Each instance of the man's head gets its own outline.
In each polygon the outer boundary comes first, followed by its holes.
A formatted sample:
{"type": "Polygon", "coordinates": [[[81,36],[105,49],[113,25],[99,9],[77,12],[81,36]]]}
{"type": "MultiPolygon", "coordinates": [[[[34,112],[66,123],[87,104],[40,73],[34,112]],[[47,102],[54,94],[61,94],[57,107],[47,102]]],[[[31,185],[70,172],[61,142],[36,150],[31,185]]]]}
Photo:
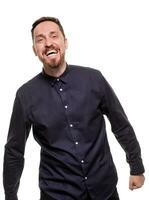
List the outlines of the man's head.
{"type": "Polygon", "coordinates": [[[35,53],[41,61],[43,64],[45,68],[57,68],[64,65],[65,63],[65,51],[67,48],[67,40],[62,26],[60,22],[57,18],[51,17],[42,17],[34,22],[31,30],[33,42],[33,49],[35,53]]]}

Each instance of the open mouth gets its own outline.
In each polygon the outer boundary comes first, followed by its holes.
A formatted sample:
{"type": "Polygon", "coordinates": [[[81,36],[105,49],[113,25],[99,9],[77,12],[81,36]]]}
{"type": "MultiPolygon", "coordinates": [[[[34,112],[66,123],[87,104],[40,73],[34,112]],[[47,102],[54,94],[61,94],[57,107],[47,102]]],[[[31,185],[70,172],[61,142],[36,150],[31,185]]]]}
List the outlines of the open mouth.
{"type": "Polygon", "coordinates": [[[46,52],[46,56],[49,56],[47,57],[55,55],[59,52],[57,50],[53,49],[54,50],[50,50],[46,52]]]}

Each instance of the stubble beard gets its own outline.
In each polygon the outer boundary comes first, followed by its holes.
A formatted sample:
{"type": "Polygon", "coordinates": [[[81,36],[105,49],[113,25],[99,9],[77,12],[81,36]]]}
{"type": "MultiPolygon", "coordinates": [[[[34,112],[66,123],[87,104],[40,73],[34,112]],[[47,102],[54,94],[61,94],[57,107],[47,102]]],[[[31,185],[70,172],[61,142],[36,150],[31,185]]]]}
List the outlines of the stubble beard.
{"type": "Polygon", "coordinates": [[[63,65],[65,61],[65,60],[64,56],[65,58],[64,54],[59,61],[58,61],[54,59],[50,61],[52,62],[48,63],[45,63],[44,65],[47,69],[51,70],[49,69],[53,70],[52,69],[54,70],[55,69],[61,68],[59,67],[63,66],[63,65]]]}

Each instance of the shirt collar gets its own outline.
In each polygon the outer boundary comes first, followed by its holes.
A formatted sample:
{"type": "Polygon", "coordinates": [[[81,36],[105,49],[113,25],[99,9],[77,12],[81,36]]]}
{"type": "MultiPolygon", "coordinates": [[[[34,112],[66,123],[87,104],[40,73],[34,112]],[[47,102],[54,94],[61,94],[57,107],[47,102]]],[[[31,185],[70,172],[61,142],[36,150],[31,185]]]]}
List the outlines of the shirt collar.
{"type": "Polygon", "coordinates": [[[66,68],[64,72],[58,77],[51,76],[45,73],[44,69],[42,70],[42,74],[45,78],[49,80],[52,86],[54,86],[57,81],[62,81],[63,83],[67,83],[68,74],[70,69],[68,64],[66,64],[66,68]]]}

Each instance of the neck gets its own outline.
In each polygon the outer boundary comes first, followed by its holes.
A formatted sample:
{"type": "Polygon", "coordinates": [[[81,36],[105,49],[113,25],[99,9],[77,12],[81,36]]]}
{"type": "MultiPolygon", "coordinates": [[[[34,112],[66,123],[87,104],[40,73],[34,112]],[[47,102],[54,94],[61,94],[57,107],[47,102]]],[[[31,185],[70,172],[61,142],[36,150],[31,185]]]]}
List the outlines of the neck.
{"type": "Polygon", "coordinates": [[[66,68],[66,62],[64,62],[63,65],[59,65],[58,67],[52,67],[54,68],[47,66],[45,66],[43,67],[46,74],[51,75],[49,76],[57,77],[61,76],[64,72],[66,68]]]}

